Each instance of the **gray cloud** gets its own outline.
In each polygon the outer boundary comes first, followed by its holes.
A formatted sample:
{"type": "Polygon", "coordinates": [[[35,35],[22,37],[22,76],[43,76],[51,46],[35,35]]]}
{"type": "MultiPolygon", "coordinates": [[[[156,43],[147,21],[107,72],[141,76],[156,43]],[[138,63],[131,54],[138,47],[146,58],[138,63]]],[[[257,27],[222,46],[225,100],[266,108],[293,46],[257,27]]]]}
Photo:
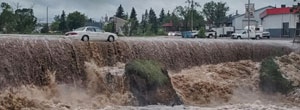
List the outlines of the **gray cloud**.
{"type": "MultiPolygon", "coordinates": [[[[131,8],[134,7],[137,11],[138,17],[140,18],[142,14],[147,9],[153,8],[156,12],[157,15],[163,7],[166,10],[174,11],[172,10],[177,6],[182,5],[186,5],[184,0],[0,0],[2,2],[6,2],[10,4],[16,9],[18,2],[22,8],[33,7],[35,15],[39,18],[39,22],[45,22],[46,14],[46,7],[49,6],[49,17],[51,21],[55,15],[60,15],[63,9],[67,14],[74,11],[78,11],[83,13],[89,17],[94,19],[98,21],[107,14],[109,16],[113,16],[121,3],[127,13],[130,14],[131,8]]],[[[269,6],[269,5],[278,7],[282,4],[287,4],[285,5],[290,6],[293,4],[293,0],[251,0],[251,2],[255,3],[255,8],[257,9],[265,6],[269,6]]],[[[237,9],[240,13],[244,13],[244,6],[247,0],[213,0],[218,1],[226,2],[230,9],[229,14],[234,14],[237,9]]],[[[202,5],[207,2],[212,0],[194,0],[202,5]]]]}

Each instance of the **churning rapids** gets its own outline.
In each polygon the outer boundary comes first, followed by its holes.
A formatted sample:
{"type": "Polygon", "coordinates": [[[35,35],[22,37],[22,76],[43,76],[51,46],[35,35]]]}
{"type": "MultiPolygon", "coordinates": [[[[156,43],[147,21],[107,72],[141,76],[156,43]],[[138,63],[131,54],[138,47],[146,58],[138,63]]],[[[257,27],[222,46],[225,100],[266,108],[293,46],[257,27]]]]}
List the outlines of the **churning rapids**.
{"type": "MultiPolygon", "coordinates": [[[[65,39],[50,39],[12,38],[0,38],[0,110],[17,110],[22,109],[29,110],[37,110],[44,109],[48,110],[105,109],[167,109],[171,110],[176,109],[202,109],[206,110],[225,109],[283,109],[300,109],[298,106],[300,102],[300,90],[291,93],[287,95],[275,94],[266,94],[260,91],[258,86],[260,62],[261,60],[270,56],[276,56],[276,63],[280,66],[280,70],[287,74],[295,82],[300,83],[300,56],[297,52],[298,48],[289,43],[284,43],[269,41],[246,41],[214,40],[169,39],[125,38],[113,43],[101,42],[83,42],[65,39]],[[125,73],[125,64],[135,59],[149,59],[161,62],[167,68],[171,83],[171,85],[183,104],[177,105],[163,105],[159,103],[152,105],[139,106],[139,101],[129,89],[125,73]],[[282,62],[282,58],[290,59],[290,63],[282,62]]],[[[164,101],[164,96],[160,98],[164,101]]]]}

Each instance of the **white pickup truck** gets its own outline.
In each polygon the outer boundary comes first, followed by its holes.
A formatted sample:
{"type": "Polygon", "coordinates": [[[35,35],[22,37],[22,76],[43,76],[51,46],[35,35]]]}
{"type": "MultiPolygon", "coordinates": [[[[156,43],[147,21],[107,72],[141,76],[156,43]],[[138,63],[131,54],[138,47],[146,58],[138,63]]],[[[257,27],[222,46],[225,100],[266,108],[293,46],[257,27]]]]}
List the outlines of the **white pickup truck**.
{"type": "Polygon", "coordinates": [[[266,38],[270,38],[270,34],[269,32],[265,32],[263,31],[263,27],[259,26],[258,27],[252,26],[251,25],[249,30],[248,32],[248,27],[249,26],[245,27],[244,31],[243,31],[240,33],[233,33],[231,37],[233,39],[249,39],[247,38],[254,39],[259,39],[266,38]],[[248,35],[249,32],[249,37],[248,35]]]}
{"type": "MultiPolygon", "coordinates": [[[[216,33],[215,31],[211,30],[206,30],[205,35],[207,38],[217,38],[216,33]]],[[[198,37],[198,32],[200,31],[192,31],[192,35],[195,39],[196,38],[198,37]]]]}

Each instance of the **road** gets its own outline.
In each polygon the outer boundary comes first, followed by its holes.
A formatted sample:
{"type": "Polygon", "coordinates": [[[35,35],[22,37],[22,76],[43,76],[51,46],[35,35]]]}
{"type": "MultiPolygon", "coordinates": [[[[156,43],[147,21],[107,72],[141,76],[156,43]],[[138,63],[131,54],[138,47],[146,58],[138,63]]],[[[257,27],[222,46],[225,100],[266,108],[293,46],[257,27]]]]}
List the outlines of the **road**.
{"type": "MultiPolygon", "coordinates": [[[[141,37],[118,37],[120,38],[116,41],[129,41],[127,40],[146,41],[150,40],[157,41],[168,41],[172,40],[189,41],[210,42],[245,42],[262,43],[266,43],[277,44],[286,45],[295,48],[299,48],[300,46],[300,44],[298,43],[293,44],[292,41],[294,40],[291,38],[280,38],[262,39],[258,40],[246,39],[230,39],[230,37],[220,37],[217,39],[212,39],[214,38],[209,39],[205,38],[206,39],[198,38],[181,38],[181,36],[157,36],[147,37],[143,37],[139,36],[141,37]]],[[[39,39],[50,40],[68,40],[68,38],[64,38],[64,35],[38,35],[20,34],[0,34],[0,39],[3,38],[11,38],[30,39],[35,40],[39,39]]],[[[96,38],[95,40],[91,40],[91,42],[99,42],[96,38]]]]}

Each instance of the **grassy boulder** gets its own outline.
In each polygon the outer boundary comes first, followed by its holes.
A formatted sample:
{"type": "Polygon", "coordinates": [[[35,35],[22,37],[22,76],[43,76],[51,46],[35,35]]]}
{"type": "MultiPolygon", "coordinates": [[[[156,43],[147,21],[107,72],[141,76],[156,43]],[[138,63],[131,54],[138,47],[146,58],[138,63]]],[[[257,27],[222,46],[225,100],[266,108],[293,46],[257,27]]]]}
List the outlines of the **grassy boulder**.
{"type": "Polygon", "coordinates": [[[136,75],[148,81],[150,85],[163,85],[168,81],[168,77],[163,73],[163,69],[160,63],[156,62],[152,60],[134,60],[126,65],[126,73],[128,73],[136,75]]]}
{"type": "Polygon", "coordinates": [[[270,93],[279,92],[285,94],[292,90],[293,88],[292,83],[287,79],[283,77],[281,72],[279,71],[279,67],[275,62],[273,58],[268,58],[264,60],[263,60],[261,64],[260,75],[260,87],[262,91],[270,93]]]}
{"type": "Polygon", "coordinates": [[[170,78],[168,75],[168,71],[159,63],[155,61],[149,60],[135,60],[133,61],[128,63],[125,67],[125,75],[126,79],[125,80],[129,86],[130,91],[131,91],[136,98],[138,103],[136,105],[140,106],[153,105],[159,104],[168,105],[178,105],[182,104],[182,102],[176,93],[176,92],[173,88],[170,78]]]}

